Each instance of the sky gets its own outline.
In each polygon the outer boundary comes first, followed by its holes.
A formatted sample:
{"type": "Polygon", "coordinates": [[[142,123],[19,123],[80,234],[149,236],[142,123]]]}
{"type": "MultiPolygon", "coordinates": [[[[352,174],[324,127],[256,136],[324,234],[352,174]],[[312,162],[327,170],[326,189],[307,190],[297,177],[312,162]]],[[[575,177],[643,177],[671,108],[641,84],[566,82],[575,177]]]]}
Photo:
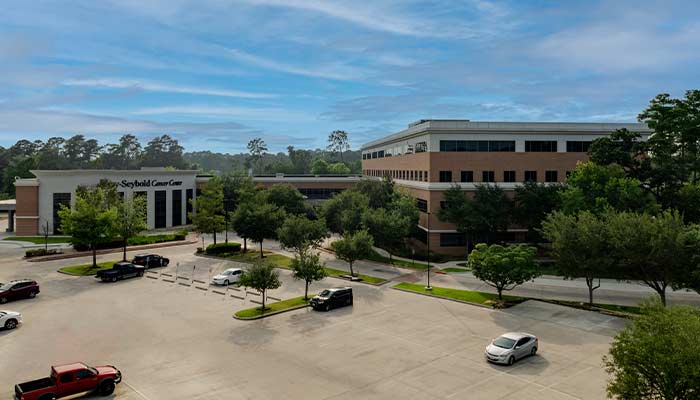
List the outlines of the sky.
{"type": "Polygon", "coordinates": [[[249,139],[261,136],[272,152],[283,151],[290,145],[300,148],[324,148],[331,130],[346,130],[352,147],[398,131],[414,121],[427,118],[451,118],[490,121],[545,121],[632,122],[654,96],[662,92],[681,97],[686,90],[700,88],[700,3],[696,1],[541,1],[435,0],[431,1],[213,0],[96,0],[46,1],[3,0],[0,15],[0,146],[8,147],[21,138],[33,140],[80,133],[106,144],[129,132],[146,142],[155,135],[171,134],[189,151],[244,152],[249,139]]]}

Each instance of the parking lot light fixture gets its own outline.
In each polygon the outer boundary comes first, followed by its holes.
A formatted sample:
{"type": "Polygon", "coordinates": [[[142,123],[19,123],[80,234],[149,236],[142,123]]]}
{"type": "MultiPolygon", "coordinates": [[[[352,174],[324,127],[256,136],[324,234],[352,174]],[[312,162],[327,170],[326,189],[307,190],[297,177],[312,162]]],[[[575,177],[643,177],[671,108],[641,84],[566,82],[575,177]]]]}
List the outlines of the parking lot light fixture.
{"type": "Polygon", "coordinates": [[[427,266],[428,264],[427,271],[427,284],[425,288],[425,290],[429,290],[428,291],[432,290],[432,288],[430,284],[430,268],[431,270],[430,261],[430,219],[431,215],[430,211],[427,211],[427,218],[428,224],[427,222],[428,228],[427,226],[428,231],[427,238],[427,266]]]}

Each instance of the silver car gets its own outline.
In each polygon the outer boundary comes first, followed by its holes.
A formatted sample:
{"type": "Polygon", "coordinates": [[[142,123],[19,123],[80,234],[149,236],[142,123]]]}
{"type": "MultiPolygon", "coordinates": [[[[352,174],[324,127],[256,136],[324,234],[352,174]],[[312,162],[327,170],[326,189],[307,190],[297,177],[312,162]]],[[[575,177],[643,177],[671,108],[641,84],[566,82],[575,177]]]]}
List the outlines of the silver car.
{"type": "Polygon", "coordinates": [[[538,349],[538,338],[531,334],[519,332],[508,332],[493,340],[486,348],[485,353],[486,360],[494,363],[511,365],[517,360],[529,356],[534,356],[538,349]]]}

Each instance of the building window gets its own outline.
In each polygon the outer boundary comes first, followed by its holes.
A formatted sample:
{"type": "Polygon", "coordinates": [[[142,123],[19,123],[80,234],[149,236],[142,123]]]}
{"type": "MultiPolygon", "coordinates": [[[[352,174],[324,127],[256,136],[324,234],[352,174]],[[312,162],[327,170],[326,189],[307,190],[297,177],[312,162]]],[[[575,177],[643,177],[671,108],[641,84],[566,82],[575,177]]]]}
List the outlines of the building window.
{"type": "Polygon", "coordinates": [[[557,141],[525,141],[525,152],[557,152],[557,141]]]}
{"type": "Polygon", "coordinates": [[[416,205],[419,211],[423,212],[427,212],[428,210],[428,205],[426,200],[417,198],[416,201],[416,205]]]}
{"type": "Polygon", "coordinates": [[[182,190],[172,190],[172,226],[178,226],[182,225],[182,190]]]}
{"type": "Polygon", "coordinates": [[[415,153],[427,152],[427,143],[425,142],[419,142],[415,144],[415,153]]]}
{"type": "Polygon", "coordinates": [[[524,181],[527,182],[536,182],[537,180],[537,171],[525,171],[525,177],[524,181]]]}
{"type": "Polygon", "coordinates": [[[440,201],[440,209],[444,209],[442,210],[446,209],[446,203],[447,205],[446,201],[440,201]]]}
{"type": "Polygon", "coordinates": [[[382,150],[380,151],[378,151],[377,154],[377,158],[383,158],[384,156],[384,151],[382,150]]]}
{"type": "Polygon", "coordinates": [[[460,174],[460,181],[463,182],[473,182],[473,171],[461,171],[460,174]]]}
{"type": "Polygon", "coordinates": [[[565,177],[568,179],[570,177],[571,173],[571,171],[565,171],[565,177]]]}
{"type": "Polygon", "coordinates": [[[494,182],[495,180],[494,171],[482,171],[482,182],[488,182],[486,183],[494,182]]]}
{"type": "Polygon", "coordinates": [[[440,140],[440,151],[443,152],[515,152],[515,141],[485,141],[463,140],[440,140]]]}
{"type": "Polygon", "coordinates": [[[371,157],[372,159],[376,159],[377,157],[377,153],[376,151],[371,153],[371,157]]]}
{"type": "Polygon", "coordinates": [[[166,227],[167,223],[166,222],[167,217],[166,206],[167,201],[166,198],[166,191],[154,191],[154,203],[155,229],[166,227]]]}
{"type": "Polygon", "coordinates": [[[440,247],[462,247],[466,246],[466,235],[462,233],[440,233],[440,247]]]}
{"type": "Polygon", "coordinates": [[[423,177],[424,175],[424,181],[427,182],[428,180],[428,171],[424,171],[423,177]]]}
{"type": "Polygon", "coordinates": [[[331,188],[298,188],[299,192],[308,199],[317,200],[331,199],[335,195],[343,191],[343,189],[331,188]]]}
{"type": "Polygon", "coordinates": [[[503,181],[506,182],[516,182],[516,171],[512,170],[508,170],[510,171],[504,171],[503,174],[503,181]]]}
{"type": "Polygon", "coordinates": [[[547,170],[549,171],[545,171],[545,182],[557,182],[558,180],[558,171],[554,170],[547,170]]]}
{"type": "Polygon", "coordinates": [[[439,174],[439,182],[452,182],[452,171],[440,171],[439,174]]]}
{"type": "Polygon", "coordinates": [[[588,152],[590,148],[592,142],[590,141],[567,141],[566,144],[567,148],[566,149],[567,152],[588,152]]]}
{"type": "Polygon", "coordinates": [[[365,153],[363,153],[362,156],[362,160],[366,160],[366,158],[367,158],[365,153]]]}
{"type": "Polygon", "coordinates": [[[61,225],[61,221],[58,212],[63,204],[67,207],[70,207],[71,197],[71,193],[53,193],[53,234],[62,234],[61,225]]]}
{"type": "Polygon", "coordinates": [[[192,203],[193,197],[193,190],[191,189],[186,189],[186,195],[185,199],[186,203],[186,224],[191,224],[192,222],[191,215],[193,211],[193,207],[192,203]]]}

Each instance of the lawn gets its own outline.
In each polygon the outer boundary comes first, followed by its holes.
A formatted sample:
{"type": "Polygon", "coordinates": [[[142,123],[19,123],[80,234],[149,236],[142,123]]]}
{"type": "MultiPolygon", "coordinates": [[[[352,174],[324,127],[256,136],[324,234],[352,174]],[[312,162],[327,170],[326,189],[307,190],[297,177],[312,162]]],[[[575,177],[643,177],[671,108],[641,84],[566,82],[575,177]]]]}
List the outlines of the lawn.
{"type": "Polygon", "coordinates": [[[447,267],[449,268],[444,268],[440,270],[440,271],[448,273],[461,273],[468,272],[471,270],[467,268],[447,267]]]}
{"type": "Polygon", "coordinates": [[[393,258],[390,262],[390,258],[381,255],[375,251],[373,251],[371,256],[367,258],[367,260],[379,262],[396,265],[397,266],[415,269],[422,270],[428,269],[428,264],[417,262],[407,261],[393,258]]]}
{"type": "MultiPolygon", "coordinates": [[[[640,307],[636,306],[629,306],[606,304],[600,304],[594,303],[592,307],[596,308],[616,312],[639,315],[641,311],[640,307]]],[[[546,300],[549,302],[562,305],[583,309],[590,310],[588,303],[580,302],[569,301],[551,300],[546,300]]]]}
{"type": "Polygon", "coordinates": [[[97,264],[97,268],[93,268],[92,264],[79,265],[60,268],[59,271],[65,273],[73,275],[86,276],[95,275],[98,271],[102,270],[111,269],[116,262],[103,262],[97,264]]]}
{"type": "Polygon", "coordinates": [[[242,310],[235,313],[236,317],[243,318],[251,318],[260,316],[274,312],[280,311],[291,308],[306,305],[308,305],[309,301],[304,299],[304,295],[299,297],[293,298],[267,304],[264,313],[260,307],[251,308],[242,310]]]}
{"type": "MultiPolygon", "coordinates": [[[[392,287],[399,289],[406,290],[441,298],[456,300],[483,305],[491,305],[498,302],[498,296],[495,294],[455,289],[437,287],[433,287],[432,290],[426,290],[424,285],[407,283],[400,283],[392,287]]],[[[511,296],[503,296],[503,300],[507,302],[507,305],[512,305],[527,300],[526,298],[511,296]]]]}
{"type": "MultiPolygon", "coordinates": [[[[361,279],[365,282],[375,284],[380,284],[386,282],[386,279],[381,278],[368,275],[360,274],[356,274],[356,278],[357,277],[361,279]]],[[[328,276],[336,276],[336,277],[349,275],[349,272],[326,267],[325,269],[328,276]]]]}
{"type": "MultiPolygon", "coordinates": [[[[282,255],[266,251],[263,252],[265,257],[264,260],[268,261],[277,267],[282,268],[289,269],[291,264],[292,258],[282,255]]],[[[239,262],[246,263],[254,263],[260,259],[260,255],[259,251],[254,251],[250,250],[246,252],[237,253],[226,256],[226,259],[239,262]]]]}
{"type": "MultiPolygon", "coordinates": [[[[12,237],[7,237],[2,240],[20,241],[29,242],[34,244],[41,245],[45,244],[45,238],[41,236],[10,236],[12,237]]],[[[48,236],[48,243],[50,244],[65,243],[69,243],[71,238],[68,236],[48,236]]]]}

